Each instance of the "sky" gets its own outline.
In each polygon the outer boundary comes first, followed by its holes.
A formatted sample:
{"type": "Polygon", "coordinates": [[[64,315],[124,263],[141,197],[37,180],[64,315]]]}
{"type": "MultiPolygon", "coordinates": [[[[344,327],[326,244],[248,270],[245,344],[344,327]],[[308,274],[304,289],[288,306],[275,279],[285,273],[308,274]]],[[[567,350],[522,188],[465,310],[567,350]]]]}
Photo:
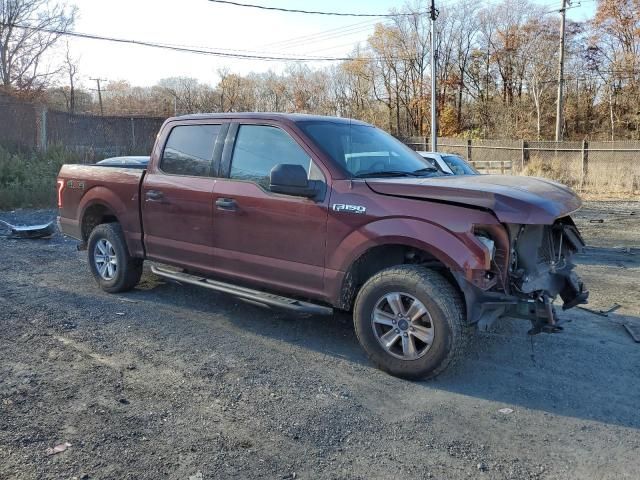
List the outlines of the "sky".
{"type": "MultiPolygon", "coordinates": [[[[280,56],[306,56],[343,57],[349,54],[359,42],[364,43],[380,18],[344,17],[273,12],[216,3],[205,0],[113,0],[107,2],[94,0],[76,0],[71,2],[78,7],[78,17],[73,30],[83,33],[239,53],[280,56]]],[[[86,39],[68,38],[71,55],[78,59],[81,84],[90,88],[90,78],[102,78],[108,81],[127,80],[133,85],[150,86],[162,78],[174,76],[190,76],[212,85],[218,82],[218,70],[223,69],[242,74],[272,70],[279,72],[286,66],[286,62],[232,59],[178,52],[133,45],[128,45],[86,39]]],[[[386,13],[393,8],[401,8],[406,0],[250,0],[236,0],[245,3],[275,7],[339,12],[386,13]]],[[[573,0],[574,7],[568,10],[568,19],[581,20],[592,16],[595,8],[595,0],[582,0],[580,7],[577,0],[573,0]]],[[[562,0],[534,0],[539,4],[552,9],[559,8],[562,0]]],[[[436,0],[436,8],[445,6],[452,0],[436,0]]],[[[327,65],[327,62],[311,62],[311,66],[327,65]]]]}

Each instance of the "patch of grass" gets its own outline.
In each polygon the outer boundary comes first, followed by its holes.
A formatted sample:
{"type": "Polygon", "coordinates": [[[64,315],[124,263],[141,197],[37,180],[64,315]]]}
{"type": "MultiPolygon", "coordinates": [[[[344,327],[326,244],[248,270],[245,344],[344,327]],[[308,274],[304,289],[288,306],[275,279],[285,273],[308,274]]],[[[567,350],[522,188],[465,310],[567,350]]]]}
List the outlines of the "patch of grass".
{"type": "Polygon", "coordinates": [[[573,188],[578,188],[580,185],[580,177],[579,173],[575,171],[571,164],[555,160],[544,160],[537,158],[532,158],[520,173],[522,175],[540,177],[550,179],[564,184],[573,188]]]}
{"type": "Polygon", "coordinates": [[[607,162],[595,161],[589,163],[587,175],[583,175],[580,161],[565,161],[567,160],[533,158],[519,174],[546,178],[560,182],[593,199],[602,198],[620,198],[637,199],[640,189],[640,165],[636,162],[607,162]]]}
{"type": "Polygon", "coordinates": [[[12,152],[0,146],[0,210],[19,208],[56,207],[56,177],[63,163],[77,163],[82,160],[81,156],[60,147],[53,147],[45,152],[22,152],[18,151],[12,152]]]}

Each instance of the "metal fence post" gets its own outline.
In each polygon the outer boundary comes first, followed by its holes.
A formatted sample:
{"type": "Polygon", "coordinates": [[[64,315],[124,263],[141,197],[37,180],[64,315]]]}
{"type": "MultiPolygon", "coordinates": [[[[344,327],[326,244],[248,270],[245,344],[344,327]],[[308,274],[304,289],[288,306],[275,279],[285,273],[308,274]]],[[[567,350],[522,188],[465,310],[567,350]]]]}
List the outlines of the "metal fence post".
{"type": "Polygon", "coordinates": [[[47,107],[43,106],[39,110],[39,123],[37,124],[38,142],[38,149],[41,151],[46,151],[47,147],[47,107]]]}
{"type": "Polygon", "coordinates": [[[473,140],[469,139],[467,141],[467,161],[470,162],[472,161],[472,141],[473,140]]]}
{"type": "Polygon", "coordinates": [[[525,167],[525,166],[529,161],[529,146],[528,141],[522,139],[521,144],[521,171],[523,171],[525,167]]]}
{"type": "Polygon", "coordinates": [[[428,142],[427,137],[423,137],[423,147],[424,147],[423,151],[428,151],[428,142]]]}
{"type": "Polygon", "coordinates": [[[136,147],[135,126],[134,118],[132,117],[130,118],[131,132],[131,153],[134,153],[134,151],[136,147]]]}
{"type": "Polygon", "coordinates": [[[582,161],[582,174],[583,180],[587,176],[588,170],[588,142],[585,138],[582,143],[581,157],[582,161]]]}

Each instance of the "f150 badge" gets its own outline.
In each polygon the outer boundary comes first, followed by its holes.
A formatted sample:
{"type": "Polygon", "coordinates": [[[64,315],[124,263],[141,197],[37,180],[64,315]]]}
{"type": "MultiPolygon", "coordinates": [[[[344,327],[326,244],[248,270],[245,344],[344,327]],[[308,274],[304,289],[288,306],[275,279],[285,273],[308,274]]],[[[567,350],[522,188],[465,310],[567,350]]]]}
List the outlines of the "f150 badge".
{"type": "Polygon", "coordinates": [[[366,207],[361,205],[339,204],[332,204],[332,210],[338,212],[342,212],[360,214],[364,214],[366,211],[366,207]]]}

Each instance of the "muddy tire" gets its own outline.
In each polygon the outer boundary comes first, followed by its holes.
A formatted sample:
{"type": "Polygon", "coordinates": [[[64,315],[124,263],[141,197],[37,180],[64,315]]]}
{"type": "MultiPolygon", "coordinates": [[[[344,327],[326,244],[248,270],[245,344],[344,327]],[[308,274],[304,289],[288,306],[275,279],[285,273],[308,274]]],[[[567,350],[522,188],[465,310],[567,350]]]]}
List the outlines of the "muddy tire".
{"type": "Polygon", "coordinates": [[[88,244],[88,260],[91,272],[99,285],[104,291],[111,293],[123,292],[131,289],[136,286],[142,276],[143,259],[132,258],[129,253],[121,226],[117,223],[100,224],[90,233],[88,244]]]}
{"type": "Polygon", "coordinates": [[[383,370],[395,376],[412,379],[433,378],[452,366],[464,355],[470,332],[465,323],[465,314],[462,296],[441,273],[419,266],[405,265],[385,269],[369,279],[359,291],[354,308],[354,324],[358,339],[373,363],[383,370]]]}

